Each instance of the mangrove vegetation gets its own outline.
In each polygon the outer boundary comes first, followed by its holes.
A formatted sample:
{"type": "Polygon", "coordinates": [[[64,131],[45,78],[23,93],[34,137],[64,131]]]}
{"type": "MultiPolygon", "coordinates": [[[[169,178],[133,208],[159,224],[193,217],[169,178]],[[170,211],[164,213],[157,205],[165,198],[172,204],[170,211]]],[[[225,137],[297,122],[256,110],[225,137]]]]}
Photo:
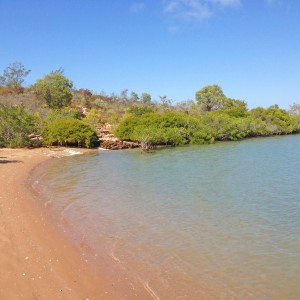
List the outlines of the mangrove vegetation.
{"type": "Polygon", "coordinates": [[[15,62],[5,69],[0,77],[0,147],[28,147],[61,145],[66,146],[89,147],[99,146],[99,137],[101,130],[112,133],[120,140],[139,143],[144,149],[152,149],[159,145],[175,146],[189,144],[209,144],[218,141],[236,141],[246,138],[300,133],[300,105],[296,103],[292,104],[289,111],[279,108],[277,104],[266,108],[259,107],[249,110],[245,101],[237,99],[228,98],[223,92],[221,87],[217,85],[206,86],[195,92],[195,100],[188,100],[175,103],[166,96],[159,96],[159,100],[154,100],[150,93],[145,92],[140,95],[133,91],[128,96],[128,90],[124,89],[120,93],[108,95],[103,92],[98,93],[85,89],[75,89],[71,80],[65,76],[62,69],[51,72],[31,85],[24,87],[25,78],[30,72],[21,63],[15,62]]]}

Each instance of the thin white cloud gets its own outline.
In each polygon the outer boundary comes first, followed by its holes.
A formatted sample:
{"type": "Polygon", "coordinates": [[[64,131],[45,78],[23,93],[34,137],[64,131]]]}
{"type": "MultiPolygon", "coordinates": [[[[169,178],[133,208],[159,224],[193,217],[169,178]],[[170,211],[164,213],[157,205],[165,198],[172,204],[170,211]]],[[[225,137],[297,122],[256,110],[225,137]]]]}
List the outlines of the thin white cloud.
{"type": "Polygon", "coordinates": [[[130,8],[130,11],[134,13],[138,13],[144,10],[145,8],[145,4],[142,2],[136,2],[132,4],[130,8]]]}
{"type": "Polygon", "coordinates": [[[169,14],[182,18],[189,20],[200,21],[208,18],[212,16],[217,9],[221,7],[231,7],[236,6],[240,4],[241,0],[162,0],[164,7],[164,11],[169,14]]]}
{"type": "Polygon", "coordinates": [[[211,16],[211,12],[208,7],[206,3],[204,1],[194,0],[172,0],[170,1],[164,1],[165,6],[164,8],[165,12],[182,18],[196,20],[201,20],[207,18],[211,16]]]}

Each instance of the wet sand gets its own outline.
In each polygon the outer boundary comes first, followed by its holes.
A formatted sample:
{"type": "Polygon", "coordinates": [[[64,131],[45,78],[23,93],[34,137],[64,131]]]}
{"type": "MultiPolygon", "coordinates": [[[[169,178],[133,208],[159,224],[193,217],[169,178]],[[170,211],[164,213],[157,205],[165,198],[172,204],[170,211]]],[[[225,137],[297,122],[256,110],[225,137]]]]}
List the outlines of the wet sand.
{"type": "Polygon", "coordinates": [[[51,158],[66,153],[63,148],[61,151],[39,148],[41,149],[0,149],[0,274],[0,299],[12,300],[25,299],[80,299],[84,300],[101,299],[150,299],[149,294],[142,291],[130,291],[130,289],[115,288],[113,282],[108,280],[104,269],[101,277],[101,272],[95,270],[84,260],[84,256],[72,244],[54,225],[33,199],[34,195],[30,191],[26,185],[26,180],[30,171],[37,166],[51,158]]]}

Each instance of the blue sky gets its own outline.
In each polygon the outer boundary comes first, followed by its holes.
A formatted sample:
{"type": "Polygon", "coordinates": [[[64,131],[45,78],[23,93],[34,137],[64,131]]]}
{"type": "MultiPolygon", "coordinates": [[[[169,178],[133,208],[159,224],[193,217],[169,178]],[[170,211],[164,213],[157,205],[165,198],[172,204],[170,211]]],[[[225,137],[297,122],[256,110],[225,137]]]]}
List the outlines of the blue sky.
{"type": "Polygon", "coordinates": [[[207,84],[219,84],[228,97],[245,100],[250,108],[258,106],[268,107],[273,104],[277,104],[286,109],[294,102],[300,103],[300,1],[296,0],[140,0],[105,0],[0,0],[0,72],[12,62],[21,61],[27,68],[32,70],[26,80],[28,85],[48,73],[61,67],[65,69],[65,75],[72,79],[76,88],[87,88],[96,92],[117,93],[126,88],[140,93],[149,92],[155,100],[164,94],[176,102],[194,98],[195,92],[207,84]]]}

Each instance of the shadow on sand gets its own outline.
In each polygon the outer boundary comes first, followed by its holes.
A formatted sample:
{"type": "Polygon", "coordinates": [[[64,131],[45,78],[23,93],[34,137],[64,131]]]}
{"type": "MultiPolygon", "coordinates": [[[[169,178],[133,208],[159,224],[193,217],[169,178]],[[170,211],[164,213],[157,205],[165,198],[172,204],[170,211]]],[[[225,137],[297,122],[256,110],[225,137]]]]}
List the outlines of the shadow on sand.
{"type": "Polygon", "coordinates": [[[19,160],[2,160],[4,159],[1,159],[5,157],[0,157],[0,164],[15,163],[23,163],[23,161],[19,160]]]}

